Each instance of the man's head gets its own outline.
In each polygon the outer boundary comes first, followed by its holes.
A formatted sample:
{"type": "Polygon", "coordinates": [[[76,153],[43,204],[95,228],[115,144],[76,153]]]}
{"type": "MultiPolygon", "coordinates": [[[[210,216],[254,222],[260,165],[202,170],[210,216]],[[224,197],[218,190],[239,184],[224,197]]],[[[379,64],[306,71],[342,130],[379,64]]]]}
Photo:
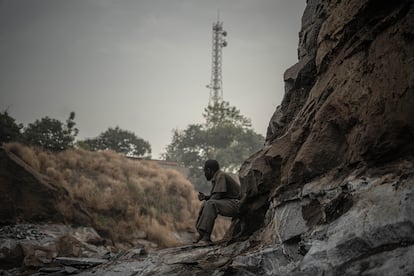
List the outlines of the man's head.
{"type": "Polygon", "coordinates": [[[207,160],[204,165],[204,174],[207,180],[210,181],[213,177],[215,173],[219,170],[219,163],[215,160],[210,160],[212,159],[208,160],[207,160]]]}

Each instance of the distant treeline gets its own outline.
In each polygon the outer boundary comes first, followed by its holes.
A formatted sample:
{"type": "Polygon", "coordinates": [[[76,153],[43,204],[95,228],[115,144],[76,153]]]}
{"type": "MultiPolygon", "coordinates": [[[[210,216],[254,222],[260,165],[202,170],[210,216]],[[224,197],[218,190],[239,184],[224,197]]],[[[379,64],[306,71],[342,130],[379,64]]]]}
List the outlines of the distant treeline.
{"type": "Polygon", "coordinates": [[[45,150],[60,151],[76,147],[92,151],[105,150],[112,150],[133,157],[143,157],[150,158],[151,150],[151,146],[149,142],[142,139],[130,131],[121,129],[117,126],[114,128],[109,128],[96,137],[82,140],[75,141],[79,131],[75,126],[75,112],[71,112],[65,123],[53,118],[47,116],[30,123],[25,127],[20,123],[16,123],[16,120],[9,115],[6,110],[0,114],[0,142],[7,142],[16,141],[28,145],[37,146],[45,150]]]}

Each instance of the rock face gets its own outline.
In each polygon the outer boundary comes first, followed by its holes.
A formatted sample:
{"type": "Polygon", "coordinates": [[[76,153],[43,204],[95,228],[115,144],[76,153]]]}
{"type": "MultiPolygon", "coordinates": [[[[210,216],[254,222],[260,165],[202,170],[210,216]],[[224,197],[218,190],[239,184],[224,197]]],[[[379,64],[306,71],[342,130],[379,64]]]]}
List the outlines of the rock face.
{"type": "Polygon", "coordinates": [[[414,1],[355,0],[339,1],[308,0],[302,20],[298,53],[299,61],[285,72],[285,97],[270,120],[265,147],[246,161],[239,172],[244,195],[240,218],[232,224],[233,241],[228,245],[212,246],[200,249],[189,247],[160,251],[149,256],[120,261],[94,272],[113,276],[117,270],[124,275],[162,275],[182,275],[414,275],[414,137],[414,1]]]}
{"type": "MultiPolygon", "coordinates": [[[[268,204],[268,199],[274,195],[285,198],[289,193],[298,194],[305,183],[330,173],[336,180],[358,168],[369,168],[412,155],[414,151],[414,117],[412,113],[414,105],[414,81],[412,1],[359,1],[309,1],[303,17],[303,25],[300,35],[299,62],[285,72],[286,94],[281,105],[276,111],[269,125],[267,139],[267,146],[259,153],[248,160],[240,172],[246,191],[246,199],[255,202],[255,209],[266,212],[267,208],[260,208],[268,204]]],[[[251,215],[258,217],[255,210],[251,215]]]]}
{"type": "MultiPolygon", "coordinates": [[[[256,240],[273,248],[285,248],[288,273],[321,274],[325,273],[355,275],[365,274],[376,275],[400,275],[414,272],[414,267],[410,261],[414,254],[413,176],[414,146],[414,10],[412,1],[372,1],[368,0],[328,1],[309,0],[304,14],[300,35],[299,62],[285,72],[286,93],[282,104],[278,107],[269,124],[266,145],[264,149],[247,160],[239,173],[245,193],[245,202],[238,229],[251,240],[256,240]],[[302,256],[288,253],[293,245],[302,256]]],[[[257,258],[257,263],[266,262],[266,255],[259,252],[242,257],[245,263],[257,258]]],[[[278,274],[276,270],[266,268],[268,274],[278,274]]]]}

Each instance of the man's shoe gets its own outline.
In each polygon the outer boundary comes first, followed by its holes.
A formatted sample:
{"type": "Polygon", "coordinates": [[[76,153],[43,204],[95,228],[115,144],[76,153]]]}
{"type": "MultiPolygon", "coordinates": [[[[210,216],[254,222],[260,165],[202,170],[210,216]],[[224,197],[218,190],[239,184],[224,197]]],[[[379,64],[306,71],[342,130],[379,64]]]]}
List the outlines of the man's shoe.
{"type": "Polygon", "coordinates": [[[212,235],[204,231],[200,230],[198,230],[199,234],[197,238],[193,241],[194,244],[198,244],[199,242],[203,240],[211,243],[211,241],[210,236],[212,235]]]}
{"type": "Polygon", "coordinates": [[[210,245],[213,243],[211,242],[213,241],[209,240],[202,239],[196,244],[200,246],[205,246],[210,245]]]}
{"type": "Polygon", "coordinates": [[[194,245],[195,244],[199,243],[202,239],[202,236],[200,235],[199,234],[197,238],[193,240],[194,245]]]}

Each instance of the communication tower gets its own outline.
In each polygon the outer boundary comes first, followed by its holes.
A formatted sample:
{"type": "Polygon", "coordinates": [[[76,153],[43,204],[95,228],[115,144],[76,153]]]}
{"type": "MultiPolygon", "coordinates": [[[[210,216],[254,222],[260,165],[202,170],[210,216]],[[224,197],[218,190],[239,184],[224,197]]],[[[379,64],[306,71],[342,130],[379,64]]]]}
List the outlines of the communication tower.
{"type": "Polygon", "coordinates": [[[217,103],[222,100],[223,96],[222,85],[222,48],[227,46],[227,42],[224,38],[227,36],[227,32],[223,28],[223,22],[219,18],[219,12],[217,18],[217,22],[213,23],[212,30],[213,30],[212,41],[212,64],[211,79],[210,84],[205,87],[210,88],[210,93],[209,104],[213,104],[217,103]]]}

